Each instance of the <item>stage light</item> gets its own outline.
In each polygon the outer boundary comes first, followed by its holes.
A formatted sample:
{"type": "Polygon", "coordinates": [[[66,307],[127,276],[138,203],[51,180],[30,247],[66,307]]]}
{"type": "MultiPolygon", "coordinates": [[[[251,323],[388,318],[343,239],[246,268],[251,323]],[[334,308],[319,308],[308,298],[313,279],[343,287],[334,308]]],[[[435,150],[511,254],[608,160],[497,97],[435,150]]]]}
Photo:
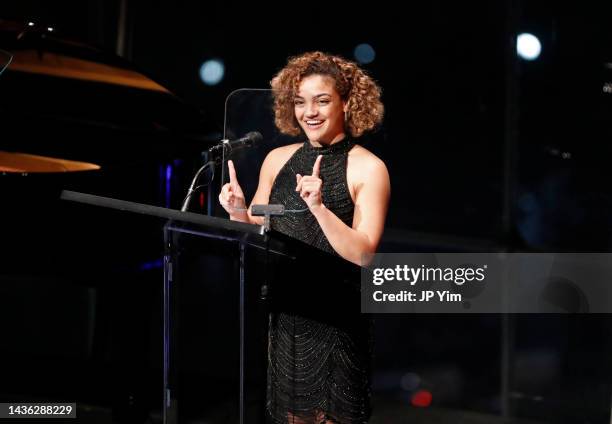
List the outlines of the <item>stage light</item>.
{"type": "Polygon", "coordinates": [[[522,33],[517,36],[516,47],[517,53],[522,59],[531,61],[537,59],[541,52],[541,44],[538,38],[532,34],[526,33],[522,33]]]}
{"type": "Polygon", "coordinates": [[[139,267],[138,267],[140,271],[146,271],[150,270],[163,268],[164,262],[163,264],[163,259],[157,259],[152,261],[141,263],[139,267]]]}
{"type": "Polygon", "coordinates": [[[412,396],[411,401],[412,405],[416,407],[427,407],[431,405],[432,399],[433,398],[432,393],[426,390],[421,390],[417,392],[412,396]]]}
{"type": "Polygon", "coordinates": [[[54,30],[54,28],[53,27],[49,27],[46,29],[50,32],[53,32],[54,30]]]}
{"type": "Polygon", "coordinates": [[[200,68],[200,77],[206,85],[215,85],[219,83],[224,77],[224,65],[222,61],[218,59],[212,59],[204,62],[200,68]]]}
{"type": "Polygon", "coordinates": [[[358,63],[363,64],[367,64],[373,62],[376,56],[375,51],[371,45],[366,43],[364,43],[356,46],[354,50],[354,56],[358,63]]]}
{"type": "Polygon", "coordinates": [[[31,27],[35,25],[35,23],[31,21],[26,24],[31,27]]]}
{"type": "Polygon", "coordinates": [[[172,174],[173,168],[171,164],[167,164],[166,168],[165,183],[165,206],[166,208],[170,208],[171,204],[171,192],[172,174]]]}

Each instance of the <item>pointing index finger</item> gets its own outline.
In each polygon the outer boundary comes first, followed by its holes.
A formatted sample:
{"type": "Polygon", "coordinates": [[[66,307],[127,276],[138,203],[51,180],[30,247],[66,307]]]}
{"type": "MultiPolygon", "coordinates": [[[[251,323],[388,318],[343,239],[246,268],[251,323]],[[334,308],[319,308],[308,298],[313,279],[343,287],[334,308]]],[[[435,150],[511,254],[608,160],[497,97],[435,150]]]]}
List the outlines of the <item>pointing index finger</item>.
{"type": "Polygon", "coordinates": [[[238,183],[237,178],[236,172],[233,163],[234,162],[230,160],[227,162],[228,166],[230,182],[231,186],[233,187],[238,183]]]}
{"type": "Polygon", "coordinates": [[[319,155],[316,160],[314,164],[313,169],[312,176],[317,177],[318,179],[320,172],[320,166],[322,159],[323,155],[319,155]]]}

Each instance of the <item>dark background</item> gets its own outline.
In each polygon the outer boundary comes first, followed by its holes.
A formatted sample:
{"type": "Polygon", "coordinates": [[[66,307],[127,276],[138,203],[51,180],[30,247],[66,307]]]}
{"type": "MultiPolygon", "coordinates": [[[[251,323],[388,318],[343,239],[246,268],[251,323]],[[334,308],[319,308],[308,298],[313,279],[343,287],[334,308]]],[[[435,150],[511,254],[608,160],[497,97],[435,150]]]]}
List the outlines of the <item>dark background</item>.
{"type": "MultiPolygon", "coordinates": [[[[98,86],[79,98],[80,86],[49,79],[19,79],[8,70],[0,79],[2,97],[3,149],[103,163],[103,172],[74,179],[2,176],[7,236],[2,290],[3,332],[7,335],[3,357],[6,376],[0,383],[5,399],[74,399],[118,422],[158,421],[161,398],[161,245],[159,222],[55,204],[58,189],[65,187],[178,209],[189,179],[199,164],[200,152],[222,136],[225,97],[236,88],[265,88],[289,56],[316,49],[353,59],[353,48],[367,42],[377,51],[374,62],[362,66],[381,84],[386,109],[384,126],[363,142],[386,162],[391,176],[392,198],[381,251],[608,251],[611,243],[610,99],[603,89],[610,76],[605,64],[612,59],[612,30],[606,20],[612,11],[611,4],[513,1],[434,1],[405,4],[282,4],[181,1],[5,1],[0,9],[0,19],[12,22],[35,21],[39,27],[53,26],[55,36],[79,40],[113,54],[122,41],[121,56],[176,94],[182,106],[161,106],[140,93],[98,86]],[[542,56],[531,63],[515,55],[515,35],[523,30],[537,35],[542,43],[542,56]],[[215,57],[225,63],[225,78],[216,86],[203,85],[198,75],[201,63],[215,57]],[[57,118],[78,112],[123,125],[93,125],[57,118]],[[164,134],[136,125],[151,115],[170,121],[164,134]],[[45,219],[48,214],[70,224],[52,230],[45,219]],[[70,336],[59,342],[56,333],[70,336]]],[[[430,416],[413,415],[413,420],[456,422],[459,418],[434,415],[447,410],[491,414],[483,422],[502,416],[546,422],[610,422],[610,329],[608,316],[458,316],[404,315],[377,317],[373,380],[375,420],[405,421],[424,390],[432,395],[430,416]]],[[[244,155],[238,164],[239,175],[259,166],[244,155]]],[[[196,394],[200,383],[191,383],[196,394]]]]}

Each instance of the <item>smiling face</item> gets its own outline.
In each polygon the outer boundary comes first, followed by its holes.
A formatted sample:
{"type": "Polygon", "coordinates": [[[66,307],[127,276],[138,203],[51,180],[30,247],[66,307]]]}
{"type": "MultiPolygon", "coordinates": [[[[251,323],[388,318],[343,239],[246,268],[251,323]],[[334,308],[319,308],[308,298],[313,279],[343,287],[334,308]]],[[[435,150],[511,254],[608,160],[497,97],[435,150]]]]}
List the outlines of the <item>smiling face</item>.
{"type": "Polygon", "coordinates": [[[296,119],[310,141],[317,144],[330,144],[344,139],[344,120],[345,104],[336,90],[334,80],[328,76],[316,74],[304,77],[300,83],[298,92],[294,100],[294,110],[296,119]]]}

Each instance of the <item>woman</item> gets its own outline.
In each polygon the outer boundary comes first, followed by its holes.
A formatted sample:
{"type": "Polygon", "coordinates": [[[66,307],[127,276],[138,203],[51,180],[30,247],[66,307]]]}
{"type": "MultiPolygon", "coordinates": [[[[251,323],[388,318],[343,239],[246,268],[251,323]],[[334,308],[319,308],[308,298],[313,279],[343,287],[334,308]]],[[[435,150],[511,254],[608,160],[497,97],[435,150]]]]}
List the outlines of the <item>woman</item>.
{"type": "MultiPolygon", "coordinates": [[[[272,218],[272,228],[361,266],[363,256],[375,252],[381,238],[390,194],[389,176],[385,164],[372,153],[355,143],[355,139],[382,122],[383,111],[379,86],[355,64],[342,58],[318,52],[311,52],[290,59],[287,65],[271,81],[275,102],[275,122],[280,131],[287,134],[305,136],[306,141],[274,149],[268,154],[261,168],[258,188],[251,204],[284,204],[286,209],[304,211],[272,218]]],[[[366,423],[369,416],[369,362],[367,329],[359,319],[355,321],[358,330],[339,328],[294,315],[280,313],[271,317],[268,389],[268,409],[275,422],[308,423],[366,423]]],[[[233,163],[228,161],[230,182],[223,186],[218,200],[233,220],[262,225],[262,218],[251,215],[238,181],[233,163]]]]}

